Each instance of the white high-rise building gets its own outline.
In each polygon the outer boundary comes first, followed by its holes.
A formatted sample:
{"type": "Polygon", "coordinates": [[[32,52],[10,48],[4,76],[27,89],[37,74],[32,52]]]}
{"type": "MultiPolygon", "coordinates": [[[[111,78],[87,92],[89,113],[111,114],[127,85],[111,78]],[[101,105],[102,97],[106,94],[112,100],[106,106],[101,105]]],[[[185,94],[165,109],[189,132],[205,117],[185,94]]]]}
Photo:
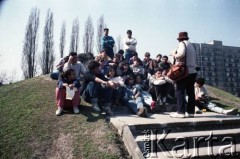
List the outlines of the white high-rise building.
{"type": "Polygon", "coordinates": [[[237,96],[240,96],[240,47],[228,46],[226,46],[222,45],[222,41],[215,41],[215,40],[205,44],[207,43],[193,43],[197,51],[197,62],[198,66],[202,69],[198,72],[198,77],[204,77],[205,79],[205,83],[207,84],[228,92],[233,94],[237,96]]]}

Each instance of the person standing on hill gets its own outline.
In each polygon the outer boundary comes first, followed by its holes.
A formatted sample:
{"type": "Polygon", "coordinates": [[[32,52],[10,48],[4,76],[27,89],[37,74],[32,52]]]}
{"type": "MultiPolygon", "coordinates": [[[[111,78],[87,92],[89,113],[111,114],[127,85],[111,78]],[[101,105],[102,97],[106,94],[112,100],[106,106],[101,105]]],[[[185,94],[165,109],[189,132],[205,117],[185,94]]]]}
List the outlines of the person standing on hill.
{"type": "Polygon", "coordinates": [[[107,28],[104,29],[104,34],[101,38],[101,52],[105,51],[108,57],[109,56],[112,60],[114,56],[113,48],[115,43],[115,42],[113,38],[111,38],[113,37],[108,35],[109,33],[109,29],[107,28]]]}
{"type": "Polygon", "coordinates": [[[178,81],[176,81],[176,88],[177,108],[177,112],[175,113],[171,113],[170,116],[174,118],[194,117],[195,109],[195,100],[194,85],[197,74],[196,69],[197,65],[196,60],[196,51],[192,43],[187,40],[189,40],[188,33],[186,32],[180,32],[178,37],[177,39],[179,42],[177,50],[173,55],[173,57],[176,61],[176,63],[184,63],[186,57],[186,66],[188,70],[188,76],[178,81]],[[188,102],[186,103],[185,97],[186,93],[188,96],[188,102]],[[187,103],[187,107],[185,106],[187,103]]]}
{"type": "Polygon", "coordinates": [[[133,54],[136,50],[137,41],[136,39],[132,37],[132,31],[130,30],[127,31],[127,36],[124,40],[125,56],[125,58],[128,62],[130,58],[133,57],[133,54]]]}

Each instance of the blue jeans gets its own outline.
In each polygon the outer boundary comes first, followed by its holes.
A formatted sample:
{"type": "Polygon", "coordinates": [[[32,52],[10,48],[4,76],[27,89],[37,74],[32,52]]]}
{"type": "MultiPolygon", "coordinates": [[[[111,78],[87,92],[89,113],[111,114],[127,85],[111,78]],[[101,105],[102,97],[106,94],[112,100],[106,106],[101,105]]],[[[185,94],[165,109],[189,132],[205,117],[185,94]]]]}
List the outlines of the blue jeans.
{"type": "Polygon", "coordinates": [[[103,100],[104,103],[111,103],[112,96],[113,90],[113,89],[108,87],[104,88],[103,88],[101,84],[94,82],[89,82],[86,88],[83,96],[84,96],[86,101],[89,102],[91,102],[93,100],[96,102],[100,101],[98,100],[103,100]]]}
{"type": "Polygon", "coordinates": [[[134,51],[125,50],[125,60],[129,63],[130,58],[134,57],[133,56],[134,51]]]}
{"type": "Polygon", "coordinates": [[[139,108],[140,108],[144,107],[142,98],[140,97],[136,98],[134,101],[133,99],[129,100],[128,101],[126,104],[126,106],[136,114],[137,114],[139,108]]]}
{"type": "Polygon", "coordinates": [[[215,104],[211,102],[207,101],[203,102],[199,101],[196,101],[196,105],[199,109],[203,109],[204,108],[213,112],[219,113],[222,114],[224,110],[224,109],[219,107],[215,104]]]}

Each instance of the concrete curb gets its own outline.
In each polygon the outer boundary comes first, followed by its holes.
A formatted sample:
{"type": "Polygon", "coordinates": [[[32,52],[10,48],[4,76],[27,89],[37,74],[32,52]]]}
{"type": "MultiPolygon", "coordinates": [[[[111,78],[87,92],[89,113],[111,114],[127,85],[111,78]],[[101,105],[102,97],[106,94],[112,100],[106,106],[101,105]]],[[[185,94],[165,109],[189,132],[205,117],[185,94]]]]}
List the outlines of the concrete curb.
{"type": "Polygon", "coordinates": [[[141,151],[134,138],[131,131],[129,126],[125,123],[119,120],[117,120],[111,119],[110,121],[118,130],[118,132],[123,140],[125,147],[126,145],[127,150],[132,158],[135,159],[144,159],[144,158],[141,151]]]}

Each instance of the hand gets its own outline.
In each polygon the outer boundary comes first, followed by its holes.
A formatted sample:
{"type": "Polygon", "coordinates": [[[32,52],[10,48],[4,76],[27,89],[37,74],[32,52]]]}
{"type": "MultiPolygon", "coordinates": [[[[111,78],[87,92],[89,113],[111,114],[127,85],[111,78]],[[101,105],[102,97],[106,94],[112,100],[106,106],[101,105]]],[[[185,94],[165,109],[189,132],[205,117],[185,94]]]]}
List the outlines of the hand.
{"type": "Polygon", "coordinates": [[[71,63],[72,63],[74,57],[72,56],[70,56],[68,62],[71,63]]]}
{"type": "Polygon", "coordinates": [[[66,83],[61,84],[65,87],[68,87],[68,84],[66,83]]]}
{"type": "Polygon", "coordinates": [[[72,89],[73,89],[74,85],[75,84],[69,84],[69,88],[72,89]]]}
{"type": "Polygon", "coordinates": [[[110,87],[115,89],[116,87],[115,83],[111,81],[108,81],[107,83],[107,87],[110,87]]]}

